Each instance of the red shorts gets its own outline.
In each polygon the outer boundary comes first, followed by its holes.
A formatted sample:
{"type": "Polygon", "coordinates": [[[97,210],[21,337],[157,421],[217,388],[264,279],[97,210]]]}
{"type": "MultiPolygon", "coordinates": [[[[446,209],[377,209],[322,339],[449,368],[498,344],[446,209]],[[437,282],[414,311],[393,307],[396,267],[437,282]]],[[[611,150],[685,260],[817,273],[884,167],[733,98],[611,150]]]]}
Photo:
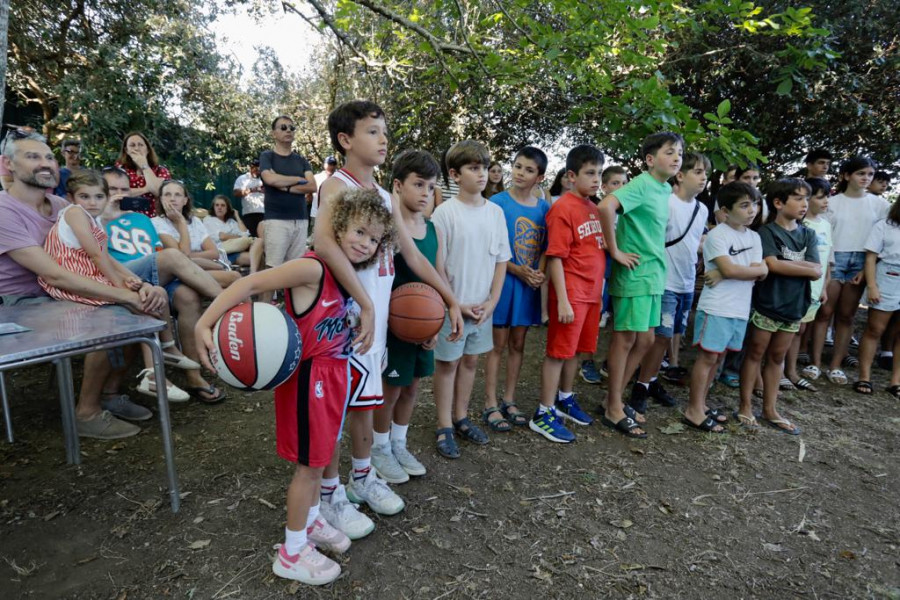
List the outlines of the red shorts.
{"type": "Polygon", "coordinates": [[[549,318],[546,353],[548,357],[564,360],[572,358],[578,353],[588,353],[593,354],[596,350],[599,331],[600,303],[572,303],[574,318],[573,323],[561,324],[558,319],[557,296],[551,289],[548,298],[548,310],[549,318]]]}
{"type": "Polygon", "coordinates": [[[301,362],[292,377],[275,389],[277,454],[287,460],[311,467],[323,467],[329,464],[340,433],[346,409],[348,396],[348,364],[346,359],[326,357],[315,357],[301,362]]]}

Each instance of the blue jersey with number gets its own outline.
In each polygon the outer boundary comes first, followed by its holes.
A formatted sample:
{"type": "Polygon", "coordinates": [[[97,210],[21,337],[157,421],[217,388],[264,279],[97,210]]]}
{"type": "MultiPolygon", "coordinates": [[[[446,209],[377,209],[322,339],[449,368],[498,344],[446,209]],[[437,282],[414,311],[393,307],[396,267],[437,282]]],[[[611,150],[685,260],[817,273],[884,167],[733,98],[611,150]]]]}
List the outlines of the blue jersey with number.
{"type": "Polygon", "coordinates": [[[105,223],[105,228],[108,238],[108,250],[111,256],[121,263],[125,263],[153,253],[163,246],[150,218],[141,213],[131,212],[105,223]]]}

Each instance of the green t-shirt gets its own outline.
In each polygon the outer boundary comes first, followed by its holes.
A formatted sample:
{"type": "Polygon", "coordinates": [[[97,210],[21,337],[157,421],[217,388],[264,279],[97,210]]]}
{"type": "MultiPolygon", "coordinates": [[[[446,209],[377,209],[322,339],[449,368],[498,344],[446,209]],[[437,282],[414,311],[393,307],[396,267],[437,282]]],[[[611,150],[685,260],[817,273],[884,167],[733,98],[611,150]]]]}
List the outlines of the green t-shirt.
{"type": "Polygon", "coordinates": [[[668,201],[673,189],[668,183],[658,181],[645,172],[620,189],[612,193],[621,205],[621,214],[618,218],[615,233],[618,249],[623,252],[639,254],[641,263],[633,269],[628,269],[613,261],[609,292],[611,296],[625,297],[661,295],[665,292],[666,270],[665,237],[669,206],[668,201]]]}

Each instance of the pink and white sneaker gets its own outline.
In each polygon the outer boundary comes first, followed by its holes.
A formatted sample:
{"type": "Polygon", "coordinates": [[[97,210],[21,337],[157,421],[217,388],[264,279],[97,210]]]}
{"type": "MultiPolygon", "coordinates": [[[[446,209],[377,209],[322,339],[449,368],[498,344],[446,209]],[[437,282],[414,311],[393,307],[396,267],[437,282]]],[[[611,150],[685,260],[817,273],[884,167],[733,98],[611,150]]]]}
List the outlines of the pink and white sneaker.
{"type": "Polygon", "coordinates": [[[348,536],[328,523],[325,519],[319,516],[311,527],[307,529],[307,534],[308,540],[320,549],[337,553],[343,553],[347,551],[351,545],[351,541],[348,536]]]}
{"type": "Polygon", "coordinates": [[[341,572],[340,565],[318,552],[315,547],[309,544],[305,545],[297,555],[289,556],[286,552],[283,545],[279,544],[275,546],[278,551],[272,567],[273,573],[280,577],[299,581],[311,585],[324,585],[332,582],[340,576],[341,572]]]}

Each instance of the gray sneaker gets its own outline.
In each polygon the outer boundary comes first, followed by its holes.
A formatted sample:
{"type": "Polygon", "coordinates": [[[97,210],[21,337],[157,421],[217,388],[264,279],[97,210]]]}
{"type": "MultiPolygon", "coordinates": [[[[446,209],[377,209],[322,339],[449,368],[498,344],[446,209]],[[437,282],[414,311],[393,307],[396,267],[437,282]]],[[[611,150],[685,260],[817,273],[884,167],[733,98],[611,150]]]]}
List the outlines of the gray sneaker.
{"type": "Polygon", "coordinates": [[[397,461],[409,476],[422,476],[426,474],[426,468],[407,448],[405,443],[400,441],[392,441],[391,446],[393,455],[397,461]]]}
{"type": "Polygon", "coordinates": [[[393,453],[390,445],[373,445],[371,451],[371,464],[381,478],[390,483],[398,484],[407,482],[409,479],[409,475],[395,457],[393,453]]]}
{"type": "Polygon", "coordinates": [[[113,395],[107,395],[101,402],[101,408],[109,412],[116,417],[132,421],[143,421],[152,418],[153,414],[148,408],[132,402],[127,394],[115,394],[113,395]]]}
{"type": "Polygon", "coordinates": [[[108,440],[124,438],[134,436],[142,430],[137,426],[115,418],[109,411],[103,410],[92,418],[88,420],[81,420],[76,418],[76,426],[77,432],[80,437],[87,437],[108,440]]]}

